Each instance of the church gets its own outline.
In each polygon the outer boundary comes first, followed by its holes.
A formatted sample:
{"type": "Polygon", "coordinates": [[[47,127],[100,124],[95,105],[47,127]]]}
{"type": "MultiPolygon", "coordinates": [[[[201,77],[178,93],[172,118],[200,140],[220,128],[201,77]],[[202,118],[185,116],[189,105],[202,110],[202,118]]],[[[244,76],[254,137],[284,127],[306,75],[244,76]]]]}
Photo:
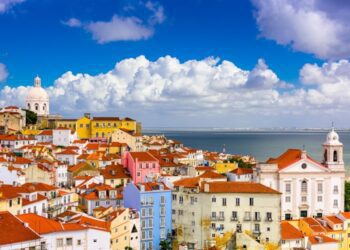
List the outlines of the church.
{"type": "Polygon", "coordinates": [[[41,86],[41,79],[38,75],[34,80],[34,88],[31,88],[28,93],[26,99],[26,108],[31,111],[35,112],[38,116],[39,117],[48,116],[50,112],[49,111],[49,97],[46,91],[41,86]]]}
{"type": "Polygon", "coordinates": [[[305,150],[295,149],[289,149],[277,158],[270,158],[264,163],[259,163],[254,170],[254,177],[255,181],[277,190],[282,193],[281,200],[281,211],[283,220],[297,219],[301,217],[321,217],[324,215],[335,214],[344,210],[344,193],[345,171],[343,157],[343,144],[340,142],[338,133],[333,129],[328,133],[325,141],[322,145],[323,151],[323,161],[319,162],[310,157],[305,150]]]}

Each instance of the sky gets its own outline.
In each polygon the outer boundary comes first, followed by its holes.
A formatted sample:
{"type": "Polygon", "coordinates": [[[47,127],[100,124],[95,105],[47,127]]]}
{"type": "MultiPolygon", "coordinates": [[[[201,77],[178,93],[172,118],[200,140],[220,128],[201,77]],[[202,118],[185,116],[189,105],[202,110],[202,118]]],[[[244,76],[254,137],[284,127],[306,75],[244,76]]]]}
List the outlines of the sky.
{"type": "Polygon", "coordinates": [[[129,116],[141,121],[145,127],[220,127],[224,128],[319,127],[329,127],[333,121],[336,127],[350,127],[350,61],[350,15],[350,2],[342,0],[253,0],[249,1],[213,0],[178,0],[174,1],[138,0],[0,0],[0,106],[13,105],[24,106],[26,94],[33,85],[33,78],[39,74],[50,97],[50,112],[68,117],[80,117],[85,111],[97,115],[129,116]]]}

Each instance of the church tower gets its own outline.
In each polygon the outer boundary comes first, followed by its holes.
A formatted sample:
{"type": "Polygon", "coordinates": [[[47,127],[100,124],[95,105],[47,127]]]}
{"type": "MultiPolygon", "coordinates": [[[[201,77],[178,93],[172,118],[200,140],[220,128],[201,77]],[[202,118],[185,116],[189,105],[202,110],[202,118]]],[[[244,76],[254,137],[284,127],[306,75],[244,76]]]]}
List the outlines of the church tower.
{"type": "Polygon", "coordinates": [[[338,133],[335,132],[334,128],[332,128],[332,129],[327,135],[326,140],[323,144],[323,164],[327,167],[333,171],[344,171],[343,150],[343,143],[340,142],[338,133]]]}

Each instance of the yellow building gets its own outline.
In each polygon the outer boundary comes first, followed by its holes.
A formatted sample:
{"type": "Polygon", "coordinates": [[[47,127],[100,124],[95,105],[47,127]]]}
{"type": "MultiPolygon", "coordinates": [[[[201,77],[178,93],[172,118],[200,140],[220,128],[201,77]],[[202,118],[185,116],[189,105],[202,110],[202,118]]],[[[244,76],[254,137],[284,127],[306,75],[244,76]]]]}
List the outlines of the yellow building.
{"type": "Polygon", "coordinates": [[[81,118],[80,117],[77,121],[76,129],[77,127],[77,135],[79,139],[87,139],[91,138],[91,120],[89,116],[87,115],[86,115],[81,118]]]}
{"type": "Polygon", "coordinates": [[[227,163],[221,162],[217,162],[219,163],[215,163],[214,168],[215,168],[217,173],[227,173],[238,168],[238,164],[236,162],[232,163],[228,162],[227,163]]]}
{"type": "Polygon", "coordinates": [[[55,121],[55,127],[58,128],[68,128],[74,131],[76,130],[77,119],[62,119],[55,121]]]}
{"type": "Polygon", "coordinates": [[[13,191],[13,189],[7,187],[7,185],[4,185],[0,187],[0,211],[7,211],[15,215],[20,213],[20,212],[22,205],[22,200],[21,195],[16,192],[13,191]]]}
{"type": "Polygon", "coordinates": [[[129,147],[131,151],[143,151],[142,137],[140,134],[136,134],[125,129],[121,128],[113,132],[111,141],[113,142],[126,143],[129,147]]]}
{"type": "Polygon", "coordinates": [[[26,115],[25,111],[15,106],[9,106],[4,108],[0,109],[0,126],[6,127],[7,130],[9,130],[5,132],[8,133],[8,131],[20,131],[26,124],[26,115]]]}

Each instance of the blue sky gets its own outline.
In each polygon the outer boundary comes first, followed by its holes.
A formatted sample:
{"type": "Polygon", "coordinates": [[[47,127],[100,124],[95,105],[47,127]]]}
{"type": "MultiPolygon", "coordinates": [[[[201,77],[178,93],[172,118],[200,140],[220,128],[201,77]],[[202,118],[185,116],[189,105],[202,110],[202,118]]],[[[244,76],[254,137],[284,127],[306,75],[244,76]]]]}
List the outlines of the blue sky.
{"type": "Polygon", "coordinates": [[[149,126],[158,125],[157,119],[162,119],[161,126],[181,125],[191,112],[192,120],[184,125],[193,126],[217,126],[215,120],[230,116],[222,126],[246,126],[250,127],[271,126],[327,126],[333,119],[342,126],[349,126],[342,118],[349,108],[348,94],[340,90],[350,81],[350,77],[345,73],[350,66],[347,60],[350,54],[348,46],[349,34],[347,16],[341,11],[350,7],[342,1],[319,1],[265,0],[240,1],[220,0],[207,1],[195,0],[158,1],[86,0],[0,0],[0,86],[1,106],[11,102],[22,105],[26,90],[37,73],[41,76],[52,100],[51,111],[68,116],[76,116],[86,111],[104,114],[114,114],[116,109],[126,115],[133,115],[142,120],[149,126]],[[122,85],[124,77],[114,66],[118,63],[125,62],[133,74],[133,78],[127,78],[127,86],[122,85]],[[230,80],[222,72],[220,66],[225,61],[232,63],[229,70],[230,80]],[[143,84],[133,73],[148,69],[143,84]],[[172,67],[168,65],[173,59],[178,65],[169,71],[154,69],[172,67]],[[68,98],[73,99],[70,109],[60,105],[68,98]],[[176,67],[181,67],[186,74],[186,79],[179,77],[176,67]],[[91,86],[96,87],[95,91],[103,93],[97,98],[92,97],[91,86]],[[237,66],[243,76],[232,77],[237,66]],[[208,67],[204,73],[201,69],[203,61],[208,67]],[[219,78],[223,81],[219,87],[214,80],[219,78]],[[261,124],[256,124],[255,116],[260,117],[261,124]],[[168,55],[172,56],[164,61],[158,59],[168,55]],[[86,102],[91,97],[95,107],[86,102]],[[131,66],[127,63],[129,59],[136,61],[131,66]],[[160,84],[156,77],[160,75],[162,80],[160,84]],[[190,85],[203,84],[189,89],[190,85]],[[207,71],[214,70],[209,77],[207,71]],[[142,55],[146,56],[144,60],[138,57],[142,55]],[[140,107],[148,113],[140,112],[140,107]],[[190,60],[197,62],[185,64],[190,60]]]}

